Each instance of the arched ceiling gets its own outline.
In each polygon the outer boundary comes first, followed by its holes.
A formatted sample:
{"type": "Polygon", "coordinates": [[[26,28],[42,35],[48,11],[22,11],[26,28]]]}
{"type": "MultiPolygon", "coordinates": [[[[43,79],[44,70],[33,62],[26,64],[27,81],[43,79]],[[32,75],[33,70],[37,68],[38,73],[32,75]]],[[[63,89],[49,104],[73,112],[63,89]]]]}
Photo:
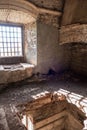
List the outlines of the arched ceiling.
{"type": "Polygon", "coordinates": [[[12,0],[7,0],[9,1],[5,0],[0,0],[0,8],[2,9],[6,8],[6,9],[10,8],[8,9],[20,10],[21,11],[30,13],[33,17],[37,17],[39,13],[48,13],[53,14],[59,16],[61,16],[61,12],[57,11],[44,8],[40,7],[37,6],[29,1],[25,0],[14,0],[16,1],[12,0]]]}
{"type": "MultiPolygon", "coordinates": [[[[1,21],[10,22],[21,23],[25,24],[35,21],[35,19],[37,19],[39,14],[45,14],[43,13],[51,14],[57,16],[61,16],[61,12],[45,8],[37,6],[34,2],[33,4],[31,0],[30,1],[24,0],[20,0],[22,1],[18,0],[13,1],[15,0],[7,0],[9,1],[5,0],[0,0],[0,21],[3,22],[1,21]]],[[[60,0],[56,0],[59,1],[60,5],[61,5],[61,4],[60,0]]],[[[38,4],[38,1],[37,2],[38,4]]],[[[53,2],[52,3],[53,5],[53,2]]]]}
{"type": "Polygon", "coordinates": [[[7,0],[9,1],[5,0],[0,0],[0,22],[10,22],[23,24],[27,24],[31,22],[35,21],[35,20],[37,16],[37,11],[32,7],[34,6],[29,6],[27,1],[26,3],[25,0],[20,0],[22,1],[18,0],[13,1],[15,0],[7,0]]]}
{"type": "Polygon", "coordinates": [[[12,10],[21,11],[29,14],[33,16],[32,17],[36,18],[34,17],[36,17],[38,12],[37,13],[37,9],[31,4],[30,6],[29,2],[27,2],[24,0],[14,0],[16,1],[12,0],[0,0],[0,9],[7,9],[12,10]]]}
{"type": "Polygon", "coordinates": [[[33,17],[29,14],[22,11],[15,10],[9,9],[0,9],[0,22],[9,22],[23,24],[27,24],[35,21],[35,18],[33,17]]]}

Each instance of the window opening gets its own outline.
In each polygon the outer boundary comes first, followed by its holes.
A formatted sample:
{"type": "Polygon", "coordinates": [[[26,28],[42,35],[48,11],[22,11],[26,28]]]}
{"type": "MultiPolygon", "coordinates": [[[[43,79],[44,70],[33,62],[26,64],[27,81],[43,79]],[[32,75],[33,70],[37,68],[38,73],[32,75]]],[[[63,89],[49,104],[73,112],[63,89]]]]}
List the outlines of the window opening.
{"type": "Polygon", "coordinates": [[[20,26],[15,26],[11,25],[13,26],[9,25],[0,25],[0,57],[18,57],[23,56],[23,52],[22,49],[23,51],[22,46],[22,27],[20,26]]]}

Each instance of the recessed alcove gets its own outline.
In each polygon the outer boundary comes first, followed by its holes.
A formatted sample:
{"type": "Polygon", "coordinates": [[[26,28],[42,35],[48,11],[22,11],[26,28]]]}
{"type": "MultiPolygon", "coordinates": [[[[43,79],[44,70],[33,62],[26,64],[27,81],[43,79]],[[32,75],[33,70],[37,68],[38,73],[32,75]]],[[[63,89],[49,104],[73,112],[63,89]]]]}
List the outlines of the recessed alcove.
{"type": "Polygon", "coordinates": [[[15,2],[11,3],[13,1],[9,1],[6,6],[5,3],[5,1],[1,1],[0,8],[0,46],[0,84],[4,84],[14,82],[20,81],[25,79],[31,77],[34,71],[34,67],[37,63],[37,37],[36,22],[36,18],[35,14],[27,9],[27,5],[25,1],[24,7],[23,9],[20,1],[19,4],[16,9],[15,2]],[[21,29],[20,33],[21,37],[19,36],[18,35],[20,34],[16,30],[20,28],[21,29]],[[19,54],[20,48],[21,50],[21,55],[19,54]],[[18,37],[20,37],[20,41],[19,42],[18,37]],[[21,48],[19,46],[21,45],[21,48]],[[13,33],[12,31],[13,29],[13,33]],[[20,43],[21,40],[21,44],[20,43]]]}

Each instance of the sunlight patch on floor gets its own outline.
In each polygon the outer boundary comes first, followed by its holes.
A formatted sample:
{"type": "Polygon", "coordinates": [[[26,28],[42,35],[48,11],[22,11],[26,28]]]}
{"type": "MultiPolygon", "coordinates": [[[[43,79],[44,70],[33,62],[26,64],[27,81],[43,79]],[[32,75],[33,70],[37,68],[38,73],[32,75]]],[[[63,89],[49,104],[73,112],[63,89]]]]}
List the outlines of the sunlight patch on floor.
{"type": "MultiPolygon", "coordinates": [[[[67,101],[74,104],[83,111],[86,115],[87,117],[87,97],[85,97],[81,95],[68,91],[60,88],[58,91],[54,91],[54,95],[56,92],[56,94],[61,95],[65,95],[67,100],[69,100],[67,101]]],[[[34,128],[33,127],[33,123],[32,119],[28,116],[29,117],[25,116],[24,116],[22,121],[25,126],[27,126],[27,129],[29,130],[33,130],[34,128]]],[[[51,92],[47,91],[44,91],[35,95],[32,95],[32,98],[36,100],[37,99],[43,97],[51,92]]],[[[87,130],[87,120],[85,120],[84,123],[84,129],[82,130],[87,130]]]]}
{"type": "MultiPolygon", "coordinates": [[[[81,95],[68,91],[63,89],[59,89],[58,91],[55,91],[55,93],[62,94],[64,94],[66,97],[68,101],[69,102],[74,104],[82,110],[86,115],[87,117],[87,97],[85,97],[81,95]]],[[[84,128],[83,130],[87,130],[87,118],[84,122],[85,127],[84,128]]]]}

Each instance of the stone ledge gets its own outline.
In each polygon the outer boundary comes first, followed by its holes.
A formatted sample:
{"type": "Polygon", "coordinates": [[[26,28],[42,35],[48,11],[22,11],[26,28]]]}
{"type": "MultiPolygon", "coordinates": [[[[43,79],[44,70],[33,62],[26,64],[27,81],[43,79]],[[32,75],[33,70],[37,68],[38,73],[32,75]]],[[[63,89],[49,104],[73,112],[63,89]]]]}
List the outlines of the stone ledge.
{"type": "Polygon", "coordinates": [[[13,65],[0,65],[0,84],[5,84],[13,82],[15,82],[23,80],[32,76],[34,68],[34,65],[29,64],[25,63],[19,63],[21,64],[13,65]]]}
{"type": "Polygon", "coordinates": [[[60,45],[68,43],[87,43],[87,24],[74,24],[72,25],[62,26],[59,32],[60,34],[59,43],[60,45]]]}

